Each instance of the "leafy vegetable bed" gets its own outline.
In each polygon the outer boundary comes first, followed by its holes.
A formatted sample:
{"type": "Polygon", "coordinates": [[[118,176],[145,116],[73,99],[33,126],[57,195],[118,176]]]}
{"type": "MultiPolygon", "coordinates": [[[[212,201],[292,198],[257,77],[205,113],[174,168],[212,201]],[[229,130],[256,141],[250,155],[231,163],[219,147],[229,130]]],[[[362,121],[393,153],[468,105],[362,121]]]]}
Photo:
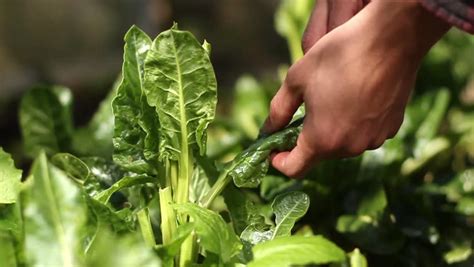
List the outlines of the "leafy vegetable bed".
{"type": "MultiPolygon", "coordinates": [[[[293,123],[281,131],[254,141],[268,105],[268,98],[260,83],[247,75],[238,82],[231,118],[215,118],[217,84],[210,60],[210,44],[198,42],[191,33],[179,30],[176,25],[153,40],[135,26],[126,33],[122,76],[87,126],[74,130],[71,114],[72,96],[67,87],[36,87],[23,97],[20,110],[20,120],[26,152],[34,161],[30,171],[24,175],[15,166],[9,154],[0,149],[0,266],[287,266],[294,265],[367,266],[367,260],[371,265],[418,266],[471,266],[473,262],[474,218],[474,115],[470,112],[453,107],[446,117],[452,99],[448,89],[435,90],[414,99],[407,110],[404,123],[398,135],[378,150],[366,152],[361,157],[321,163],[303,180],[289,180],[269,168],[268,157],[271,151],[292,149],[301,128],[302,109],[295,117],[293,123]]],[[[284,4],[280,12],[279,30],[283,33],[293,14],[284,4]]],[[[296,58],[295,39],[289,42],[296,58]]]]}

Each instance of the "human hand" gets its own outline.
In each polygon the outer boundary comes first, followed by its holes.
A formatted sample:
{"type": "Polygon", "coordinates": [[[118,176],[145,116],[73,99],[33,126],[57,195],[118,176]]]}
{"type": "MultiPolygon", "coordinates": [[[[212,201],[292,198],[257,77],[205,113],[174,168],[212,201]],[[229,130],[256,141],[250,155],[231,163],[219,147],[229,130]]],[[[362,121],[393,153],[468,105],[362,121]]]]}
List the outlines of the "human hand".
{"type": "Polygon", "coordinates": [[[434,43],[449,29],[448,25],[434,17],[414,2],[410,0],[405,2],[374,1],[348,21],[322,37],[317,43],[313,45],[302,59],[290,67],[284,83],[271,102],[270,113],[264,126],[264,132],[273,132],[287,125],[299,105],[304,101],[306,109],[306,118],[295,148],[290,152],[279,152],[272,159],[272,165],[289,177],[299,177],[316,162],[326,159],[356,156],[368,149],[374,149],[382,145],[385,140],[394,136],[398,130],[403,120],[404,110],[415,81],[417,70],[423,57],[434,43]]]}
{"type": "Polygon", "coordinates": [[[322,37],[337,27],[345,23],[360,11],[365,6],[371,1],[369,0],[353,0],[349,1],[345,0],[318,0],[312,12],[302,39],[302,47],[305,54],[321,37],[322,37]]]}

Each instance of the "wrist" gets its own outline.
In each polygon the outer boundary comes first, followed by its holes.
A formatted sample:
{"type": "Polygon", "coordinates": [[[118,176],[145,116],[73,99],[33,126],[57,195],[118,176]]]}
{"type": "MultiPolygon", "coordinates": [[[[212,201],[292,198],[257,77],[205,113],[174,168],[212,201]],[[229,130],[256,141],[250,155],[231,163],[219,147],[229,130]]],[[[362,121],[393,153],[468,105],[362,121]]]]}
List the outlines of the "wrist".
{"type": "Polygon", "coordinates": [[[376,0],[367,6],[368,15],[367,26],[373,29],[376,38],[378,38],[384,49],[397,49],[401,56],[408,57],[415,60],[420,61],[437,41],[450,29],[450,25],[433,15],[420,5],[417,0],[406,0],[402,2],[395,2],[380,0],[376,0]]]}

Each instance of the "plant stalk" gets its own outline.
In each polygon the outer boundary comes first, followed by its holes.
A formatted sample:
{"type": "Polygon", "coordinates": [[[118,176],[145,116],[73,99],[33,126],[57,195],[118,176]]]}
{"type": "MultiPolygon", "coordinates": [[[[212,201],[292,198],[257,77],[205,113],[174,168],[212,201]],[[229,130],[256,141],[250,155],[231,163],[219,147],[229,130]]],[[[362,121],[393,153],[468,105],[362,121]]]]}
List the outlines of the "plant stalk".
{"type": "Polygon", "coordinates": [[[202,200],[201,205],[202,207],[207,208],[209,207],[217,196],[221,194],[221,193],[227,185],[231,180],[231,177],[227,175],[228,173],[227,171],[223,171],[219,176],[217,180],[211,188],[209,192],[206,197],[202,200]]]}
{"type": "Polygon", "coordinates": [[[179,266],[182,267],[186,267],[192,265],[195,261],[195,259],[197,255],[197,242],[196,237],[194,233],[190,233],[192,234],[186,238],[181,247],[179,262],[179,266]]]}
{"type": "Polygon", "coordinates": [[[167,187],[159,190],[160,203],[161,215],[161,226],[163,245],[166,245],[170,243],[177,230],[176,219],[176,215],[172,206],[172,200],[171,187],[167,187]]]}
{"type": "Polygon", "coordinates": [[[152,248],[156,246],[155,238],[152,227],[150,221],[149,212],[148,208],[144,208],[137,213],[138,221],[140,226],[141,232],[146,244],[152,248]]]}

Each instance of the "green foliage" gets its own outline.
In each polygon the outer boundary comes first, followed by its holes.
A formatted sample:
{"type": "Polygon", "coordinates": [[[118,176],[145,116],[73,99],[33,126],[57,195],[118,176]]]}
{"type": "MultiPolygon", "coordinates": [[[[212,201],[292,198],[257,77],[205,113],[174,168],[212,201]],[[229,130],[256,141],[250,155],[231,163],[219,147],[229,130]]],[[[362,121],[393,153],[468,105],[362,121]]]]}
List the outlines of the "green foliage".
{"type": "Polygon", "coordinates": [[[255,139],[258,135],[260,127],[263,123],[268,114],[267,106],[269,105],[269,100],[262,86],[252,77],[248,75],[244,75],[236,82],[235,89],[234,104],[232,110],[232,117],[237,125],[245,134],[250,139],[255,139]]]}
{"type": "Polygon", "coordinates": [[[122,69],[122,82],[118,87],[116,96],[112,103],[115,122],[113,143],[114,141],[114,161],[125,169],[137,173],[152,174],[156,172],[156,167],[149,162],[157,159],[158,143],[157,131],[159,123],[154,113],[154,109],[147,104],[147,100],[143,93],[144,83],[144,67],[145,59],[152,42],[148,36],[136,27],[132,27],[125,36],[124,61],[122,69]]]}
{"type": "Polygon", "coordinates": [[[81,156],[98,156],[107,158],[111,156],[113,149],[112,139],[114,132],[114,117],[111,104],[116,94],[117,89],[120,80],[117,80],[114,84],[108,95],[106,97],[100,104],[97,110],[87,125],[76,130],[73,135],[72,146],[75,153],[81,156]]]}
{"type": "Polygon", "coordinates": [[[220,215],[210,210],[202,208],[194,204],[189,203],[187,204],[180,204],[176,206],[177,211],[188,215],[193,219],[194,229],[199,239],[201,244],[205,250],[212,252],[220,256],[222,262],[226,263],[230,261],[232,257],[238,253],[241,247],[241,244],[234,232],[227,224],[220,215]]]}
{"type": "MultiPolygon", "coordinates": [[[[472,64],[469,60],[454,64],[447,55],[459,54],[447,45],[452,41],[457,50],[472,39],[450,34],[428,58],[435,66],[456,65],[447,75],[449,82],[442,84],[435,80],[429,82],[429,92],[415,95],[408,107],[399,133],[381,147],[355,158],[321,162],[302,180],[289,180],[268,165],[271,152],[292,149],[301,130],[304,108],[300,109],[290,125],[278,132],[255,139],[268,110],[270,88],[247,75],[237,82],[235,99],[230,118],[223,116],[214,121],[217,100],[215,75],[210,60],[211,45],[205,41],[201,46],[191,33],[179,30],[176,25],[153,40],[134,25],[125,36],[122,75],[89,123],[83,127],[73,129],[71,115],[72,95],[67,89],[55,86],[33,88],[22,100],[19,116],[26,154],[35,159],[29,176],[21,179],[21,171],[16,169],[9,155],[0,149],[0,265],[15,266],[55,265],[60,266],[283,266],[320,265],[364,267],[392,263],[398,266],[469,266],[473,264],[474,217],[474,115],[470,106],[459,104],[456,98],[459,87],[469,79],[472,64]]],[[[300,40],[313,0],[283,1],[275,18],[278,32],[288,40],[293,60],[301,56],[300,40]]]]}
{"type": "Polygon", "coordinates": [[[292,61],[295,62],[304,55],[301,46],[301,41],[304,31],[312,10],[312,7],[316,1],[308,0],[282,0],[280,5],[275,15],[275,28],[279,34],[287,39],[289,49],[292,61]]]}
{"type": "Polygon", "coordinates": [[[309,237],[299,236],[288,236],[279,238],[256,245],[253,249],[254,260],[250,262],[248,266],[255,267],[262,266],[286,266],[310,264],[325,264],[335,262],[341,262],[345,260],[345,252],[339,248],[334,244],[321,236],[313,236],[309,237]]]}
{"type": "Polygon", "coordinates": [[[33,265],[50,265],[73,266],[80,264],[82,262],[83,254],[80,249],[81,243],[81,229],[84,225],[86,221],[86,205],[79,189],[74,184],[64,173],[49,163],[44,152],[38,156],[32,168],[33,181],[29,188],[25,191],[26,199],[24,214],[25,242],[25,252],[29,263],[33,265]]]}
{"type": "Polygon", "coordinates": [[[277,196],[272,204],[272,208],[275,215],[275,220],[276,226],[273,232],[272,240],[273,239],[280,236],[291,236],[291,231],[296,221],[306,214],[307,210],[309,206],[309,198],[306,194],[299,192],[295,191],[282,195],[277,196]]]}
{"type": "Polygon", "coordinates": [[[256,187],[260,184],[261,180],[267,173],[269,165],[269,156],[272,151],[285,151],[294,147],[296,143],[296,140],[302,128],[302,120],[299,120],[283,130],[266,137],[263,137],[250,146],[238,155],[234,159],[227,168],[228,176],[232,177],[235,184],[239,187],[256,187]]]}
{"type": "Polygon", "coordinates": [[[72,119],[71,115],[72,95],[68,88],[56,86],[50,88],[45,86],[32,89],[22,99],[19,113],[21,130],[23,135],[24,147],[26,154],[33,158],[39,155],[42,150],[49,156],[59,152],[65,152],[69,150],[72,136],[72,119]]]}
{"type": "Polygon", "coordinates": [[[150,105],[156,108],[160,123],[160,159],[172,159],[176,160],[188,154],[187,150],[197,150],[202,156],[205,152],[207,135],[205,130],[214,117],[216,102],[216,81],[213,69],[207,52],[198,42],[191,33],[178,30],[176,26],[169,30],[161,33],[153,42],[145,62],[145,86],[144,91],[150,105]]]}
{"type": "Polygon", "coordinates": [[[16,202],[19,194],[21,183],[21,177],[22,171],[15,168],[13,161],[8,153],[6,153],[0,146],[0,204],[10,204],[16,202]]]}

